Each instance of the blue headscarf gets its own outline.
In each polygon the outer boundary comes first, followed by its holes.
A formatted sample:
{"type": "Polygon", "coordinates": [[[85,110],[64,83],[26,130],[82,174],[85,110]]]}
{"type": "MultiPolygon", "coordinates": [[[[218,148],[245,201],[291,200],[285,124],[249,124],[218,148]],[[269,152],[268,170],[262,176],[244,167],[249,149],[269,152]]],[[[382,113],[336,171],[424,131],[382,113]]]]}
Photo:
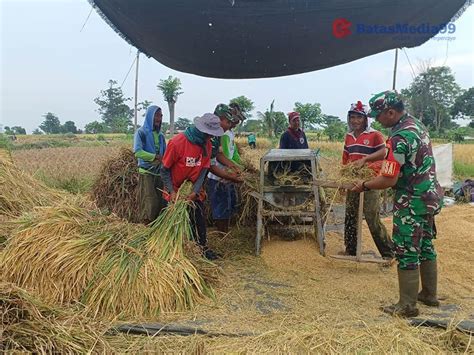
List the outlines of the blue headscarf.
{"type": "MultiPolygon", "coordinates": [[[[161,110],[158,106],[154,105],[150,105],[147,110],[143,126],[139,128],[135,134],[134,141],[134,152],[139,150],[143,150],[150,153],[157,154],[163,156],[166,148],[166,143],[164,135],[161,131],[161,125],[155,129],[154,128],[154,116],[157,110],[161,110]],[[159,133],[159,151],[157,151],[155,146],[153,134],[153,130],[159,133]]],[[[138,159],[138,163],[139,167],[149,170],[154,167],[150,163],[142,160],[143,159],[138,159]]]]}

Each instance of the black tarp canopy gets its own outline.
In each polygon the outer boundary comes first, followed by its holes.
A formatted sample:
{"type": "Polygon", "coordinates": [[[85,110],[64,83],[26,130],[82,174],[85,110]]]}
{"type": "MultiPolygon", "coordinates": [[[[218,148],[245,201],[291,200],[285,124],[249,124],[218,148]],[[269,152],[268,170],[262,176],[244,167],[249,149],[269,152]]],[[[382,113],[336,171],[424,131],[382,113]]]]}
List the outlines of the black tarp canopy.
{"type": "MultiPolygon", "coordinates": [[[[380,52],[396,48],[418,46],[436,34],[436,28],[458,16],[471,2],[464,0],[90,0],[102,17],[123,37],[142,52],[173,69],[203,76],[221,78],[253,78],[281,76],[312,71],[345,63],[380,52]]],[[[446,33],[453,31],[452,26],[446,33]]]]}

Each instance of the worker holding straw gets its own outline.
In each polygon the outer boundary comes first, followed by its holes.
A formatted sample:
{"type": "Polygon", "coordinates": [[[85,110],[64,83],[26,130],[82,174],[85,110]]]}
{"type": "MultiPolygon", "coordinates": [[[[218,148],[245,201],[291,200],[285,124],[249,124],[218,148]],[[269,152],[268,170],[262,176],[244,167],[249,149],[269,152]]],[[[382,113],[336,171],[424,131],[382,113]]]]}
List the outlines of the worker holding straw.
{"type": "Polygon", "coordinates": [[[367,181],[362,181],[356,184],[351,191],[358,192],[393,187],[395,191],[393,213],[393,241],[395,245],[395,253],[398,263],[399,299],[398,303],[382,308],[385,313],[405,317],[413,317],[420,314],[415,304],[419,301],[429,306],[438,306],[437,291],[437,256],[433,243],[436,236],[435,215],[439,213],[442,206],[443,191],[436,177],[435,163],[431,144],[427,129],[420,121],[405,112],[403,100],[396,91],[386,91],[373,96],[369,103],[371,109],[370,116],[376,118],[384,127],[391,128],[391,133],[386,145],[386,154],[382,166],[380,175],[367,181]],[[422,292],[418,293],[420,275],[422,292]]]}
{"type": "Polygon", "coordinates": [[[212,260],[216,259],[217,255],[207,247],[207,238],[206,221],[204,215],[204,207],[203,203],[206,195],[203,188],[203,184],[208,172],[210,165],[212,145],[210,141],[212,137],[218,137],[223,135],[224,131],[221,126],[219,118],[213,114],[207,113],[202,116],[194,118],[194,125],[186,129],[186,131],[175,136],[170,141],[162,162],[161,174],[165,188],[164,196],[168,201],[172,202],[176,200],[178,191],[182,184],[188,180],[193,183],[192,191],[186,198],[194,203],[190,216],[192,228],[194,238],[201,247],[206,258],[212,260]]]}
{"type": "Polygon", "coordinates": [[[134,138],[134,146],[133,148],[134,154],[138,161],[139,180],[138,184],[140,207],[140,221],[145,224],[148,224],[156,219],[162,209],[166,206],[166,202],[162,196],[163,183],[159,172],[162,158],[166,149],[166,141],[164,135],[161,131],[162,118],[163,116],[161,108],[152,104],[146,111],[144,123],[136,132],[134,138]]]}
{"type": "MultiPolygon", "coordinates": [[[[383,136],[380,132],[370,127],[369,119],[367,116],[367,106],[359,102],[352,104],[348,112],[347,120],[350,131],[346,134],[342,159],[343,165],[354,164],[360,167],[366,164],[374,172],[374,176],[379,173],[381,164],[385,154],[385,145],[383,136]]],[[[359,208],[363,208],[364,216],[375,244],[382,257],[389,259],[393,259],[393,245],[385,227],[380,220],[380,192],[375,190],[365,192],[363,206],[359,206],[359,193],[348,191],[346,197],[345,222],[344,238],[346,255],[356,255],[357,239],[357,218],[359,208]]]]}
{"type": "MultiPolygon", "coordinates": [[[[214,137],[211,141],[212,145],[211,166],[210,172],[222,178],[236,182],[243,182],[239,177],[241,171],[241,167],[225,155],[222,148],[221,137],[214,137]]],[[[232,125],[239,120],[239,115],[233,113],[234,110],[227,105],[223,104],[218,104],[215,109],[213,114],[220,118],[220,124],[225,133],[226,132],[231,129],[232,125]]]]}
{"type": "Polygon", "coordinates": [[[243,182],[240,176],[241,161],[237,146],[235,143],[235,135],[233,130],[239,123],[245,119],[238,104],[224,105],[217,105],[216,112],[220,114],[224,113],[224,118],[228,118],[227,114],[230,113],[232,118],[230,127],[220,138],[218,154],[211,161],[211,171],[208,182],[208,192],[210,201],[212,217],[219,232],[227,233],[229,229],[230,221],[237,208],[237,194],[235,184],[243,182]],[[227,167],[222,163],[221,154],[234,165],[228,173],[227,167]]]}

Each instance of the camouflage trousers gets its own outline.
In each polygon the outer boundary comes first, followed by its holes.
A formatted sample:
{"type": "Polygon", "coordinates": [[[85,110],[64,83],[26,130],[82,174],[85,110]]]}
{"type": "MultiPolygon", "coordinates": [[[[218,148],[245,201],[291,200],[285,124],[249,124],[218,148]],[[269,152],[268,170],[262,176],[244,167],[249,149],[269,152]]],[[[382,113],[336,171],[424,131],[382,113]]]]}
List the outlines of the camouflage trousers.
{"type": "Polygon", "coordinates": [[[404,210],[394,212],[393,218],[393,232],[392,239],[395,245],[395,255],[398,261],[400,270],[410,270],[417,269],[421,262],[429,260],[436,260],[437,255],[434,248],[433,241],[436,237],[436,229],[434,215],[414,215],[404,210]]]}

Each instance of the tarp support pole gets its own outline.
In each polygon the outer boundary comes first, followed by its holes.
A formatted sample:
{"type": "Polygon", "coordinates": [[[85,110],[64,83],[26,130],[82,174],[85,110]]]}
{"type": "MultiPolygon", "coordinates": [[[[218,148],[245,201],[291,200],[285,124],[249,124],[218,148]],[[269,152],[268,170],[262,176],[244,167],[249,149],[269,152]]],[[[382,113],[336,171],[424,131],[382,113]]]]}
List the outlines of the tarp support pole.
{"type": "Polygon", "coordinates": [[[138,105],[137,97],[138,93],[138,81],[139,61],[139,56],[140,52],[141,51],[137,50],[136,61],[136,70],[135,85],[134,104],[134,133],[137,129],[137,127],[138,105]]]}

